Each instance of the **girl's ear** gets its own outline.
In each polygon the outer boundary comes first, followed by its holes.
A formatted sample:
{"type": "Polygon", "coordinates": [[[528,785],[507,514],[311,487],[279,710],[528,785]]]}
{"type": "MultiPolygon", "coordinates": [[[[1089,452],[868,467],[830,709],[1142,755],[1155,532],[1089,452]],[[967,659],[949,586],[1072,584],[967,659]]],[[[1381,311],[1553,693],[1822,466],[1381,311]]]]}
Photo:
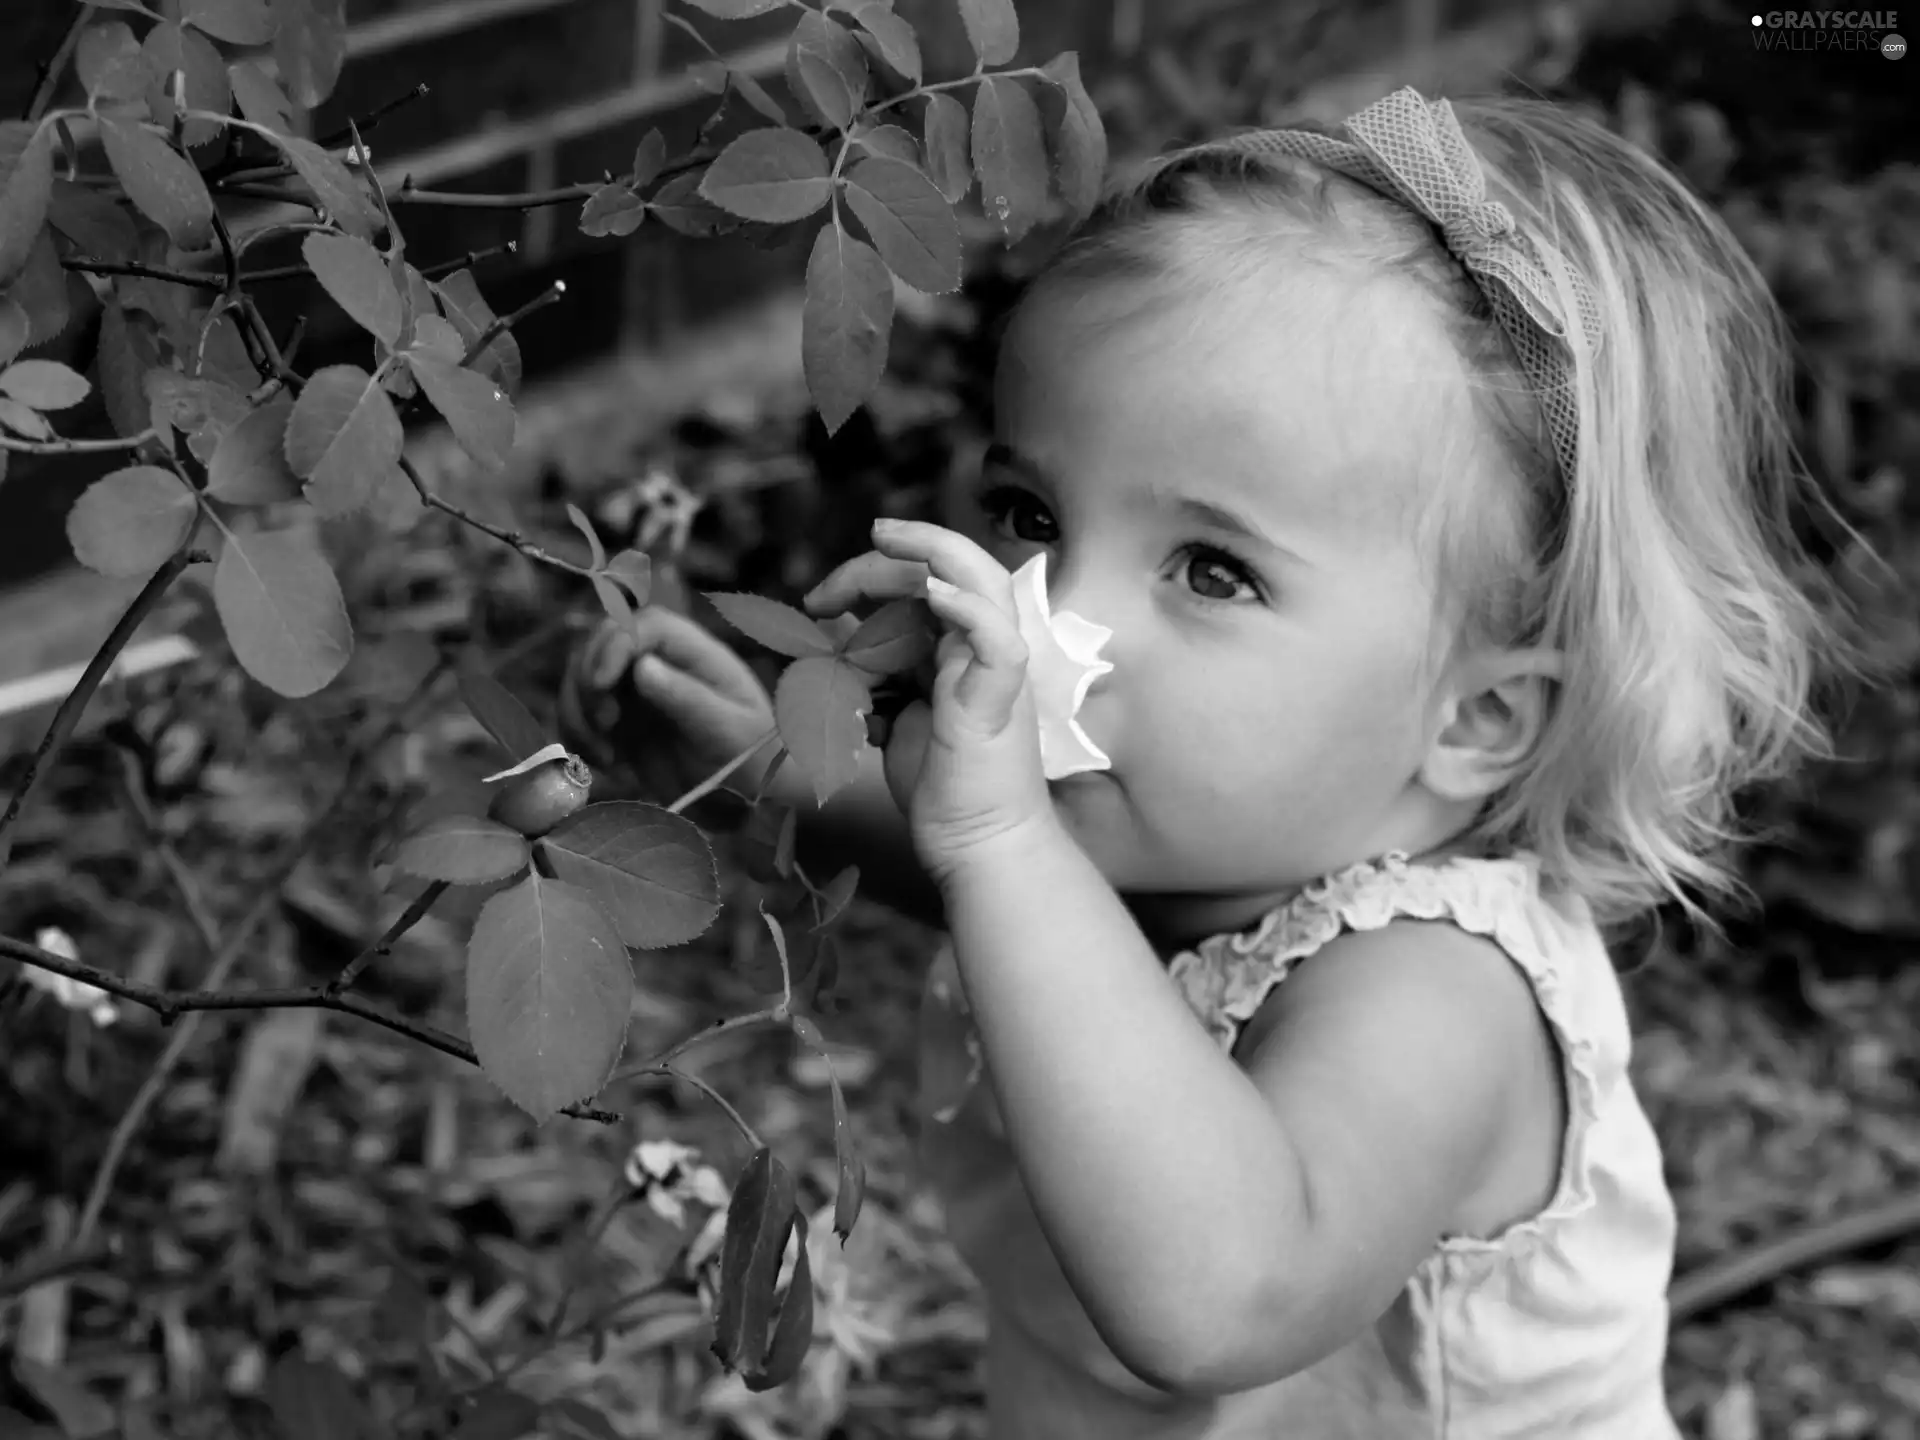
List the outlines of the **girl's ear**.
{"type": "Polygon", "coordinates": [[[1451,709],[1418,774],[1426,789],[1446,800],[1479,801],[1501,789],[1512,779],[1531,754],[1545,726],[1554,689],[1563,673],[1564,659],[1556,650],[1530,649],[1485,653],[1467,662],[1460,671],[1451,709]]]}

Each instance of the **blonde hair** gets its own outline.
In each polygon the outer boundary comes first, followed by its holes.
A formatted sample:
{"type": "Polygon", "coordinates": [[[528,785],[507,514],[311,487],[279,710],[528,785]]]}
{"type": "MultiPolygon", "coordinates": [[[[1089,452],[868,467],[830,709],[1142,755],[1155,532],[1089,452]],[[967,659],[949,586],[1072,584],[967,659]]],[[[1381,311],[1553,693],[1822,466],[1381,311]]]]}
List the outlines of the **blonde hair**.
{"type": "Polygon", "coordinates": [[[1604,340],[1572,367],[1578,414],[1578,473],[1564,478],[1543,414],[1483,295],[1426,221],[1402,204],[1308,162],[1202,143],[1155,159],[1111,193],[1038,278],[1041,288],[1074,281],[1133,280],[1166,297],[1221,290],[1280,260],[1303,259],[1410,278],[1435,306],[1463,360],[1486,434],[1507,464],[1462,466],[1426,504],[1439,548],[1438,570],[1453,654],[1478,645],[1541,646],[1562,652],[1565,665],[1545,728],[1522,774],[1483,808],[1466,843],[1537,851],[1549,878],[1584,897],[1600,924],[1613,928],[1669,900],[1714,929],[1698,898],[1750,899],[1730,863],[1741,790],[1834,752],[1815,702],[1825,684],[1865,673],[1864,653],[1823,610],[1840,603],[1791,528],[1796,495],[1817,496],[1793,448],[1789,423],[1792,368],[1785,322],[1758,271],[1725,225],[1657,160],[1578,112],[1539,100],[1455,101],[1455,111],[1485,170],[1489,195],[1507,206],[1522,231],[1556,247],[1598,298],[1604,340]]]}

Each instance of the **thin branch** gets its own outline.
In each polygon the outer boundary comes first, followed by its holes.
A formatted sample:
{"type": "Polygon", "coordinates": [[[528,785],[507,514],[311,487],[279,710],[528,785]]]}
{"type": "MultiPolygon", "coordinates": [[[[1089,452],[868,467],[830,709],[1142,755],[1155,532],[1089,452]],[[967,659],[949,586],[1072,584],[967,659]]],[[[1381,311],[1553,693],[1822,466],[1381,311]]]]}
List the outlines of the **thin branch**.
{"type": "Polygon", "coordinates": [[[68,454],[101,453],[138,448],[149,440],[155,438],[155,432],[150,428],[134,436],[103,439],[69,439],[59,438],[49,441],[24,441],[0,435],[0,449],[17,453],[40,454],[68,454]]]}
{"type": "Polygon", "coordinates": [[[678,814],[722,785],[729,776],[772,741],[778,739],[779,733],[776,727],[771,729],[746,747],[706,778],[665,807],[668,812],[678,814]]]}
{"type": "MultiPolygon", "coordinates": [[[[194,288],[216,291],[226,288],[226,281],[216,275],[132,262],[114,261],[85,256],[70,256],[61,260],[63,269],[106,276],[120,275],[153,279],[194,288]]],[[[492,258],[517,253],[517,242],[509,241],[422,268],[423,278],[435,279],[492,258]]],[[[240,272],[239,280],[242,286],[311,278],[312,270],[302,263],[240,272]]]]}
{"type": "Polygon", "coordinates": [[[389,198],[396,204],[430,205],[453,208],[526,210],[583,201],[600,189],[603,182],[583,182],[540,191],[486,194],[427,190],[413,187],[409,177],[389,198]]]}
{"type": "Polygon", "coordinates": [[[475,339],[467,348],[462,360],[462,365],[470,365],[501,335],[533,313],[562,299],[566,292],[565,280],[556,280],[545,290],[506,316],[495,318],[475,339]]]}
{"type": "Polygon", "coordinates": [[[82,32],[93,17],[95,5],[86,0],[78,8],[67,31],[47,66],[24,114],[24,119],[29,123],[37,123],[50,105],[66,69],[78,45],[82,32]]]}
{"type": "Polygon", "coordinates": [[[148,581],[95,654],[75,688],[59,706],[39,746],[27,762],[26,769],[0,821],[0,869],[4,869],[11,844],[6,838],[38,776],[42,765],[50,764],[70,737],[80,717],[126,643],[159,602],[160,598],[187,566],[208,561],[211,557],[204,551],[182,549],[169,558],[148,581]]]}
{"type": "Polygon", "coordinates": [[[449,886],[446,881],[435,881],[428,885],[407,909],[399,916],[382,936],[355,956],[324,989],[328,999],[337,998],[351,988],[359,976],[374,959],[389,955],[396,940],[421,919],[449,886]]]}
{"type": "Polygon", "coordinates": [[[510,546],[531,560],[582,577],[590,577],[593,572],[589,569],[557,557],[518,534],[480,519],[429,490],[411,459],[404,456],[398,462],[423,504],[440,511],[510,546]]]}
{"type": "Polygon", "coordinates": [[[464,257],[440,262],[420,269],[422,277],[430,280],[443,277],[464,268],[470,268],[488,259],[517,253],[517,241],[509,240],[501,244],[477,251],[468,251],[464,257]]]}
{"type": "Polygon", "coordinates": [[[656,1073],[665,1073],[681,1055],[725,1034],[762,1025],[788,1023],[774,1010],[768,1009],[726,1019],[684,1038],[656,1056],[632,1066],[613,1077],[610,1085],[656,1073]]]}
{"type": "Polygon", "coordinates": [[[755,1150],[765,1148],[764,1143],[757,1133],[733,1105],[710,1084],[700,1077],[689,1072],[671,1067],[661,1067],[659,1073],[669,1078],[681,1080],[699,1090],[719,1108],[723,1111],[755,1150]]]}

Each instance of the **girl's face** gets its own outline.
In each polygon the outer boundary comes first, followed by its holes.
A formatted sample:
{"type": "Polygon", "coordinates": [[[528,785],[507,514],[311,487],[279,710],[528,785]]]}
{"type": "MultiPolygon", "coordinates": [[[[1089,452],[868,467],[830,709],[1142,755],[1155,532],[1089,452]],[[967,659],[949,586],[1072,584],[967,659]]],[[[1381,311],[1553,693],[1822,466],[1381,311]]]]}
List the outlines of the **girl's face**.
{"type": "Polygon", "coordinates": [[[1117,668],[1095,685],[1079,718],[1113,768],[1054,784],[1056,813],[1151,930],[1181,942],[1243,925],[1314,877],[1393,848],[1426,849],[1436,806],[1415,777],[1435,733],[1433,693],[1421,673],[1433,639],[1430,567],[1418,549],[1419,513],[1458,389],[1459,363],[1433,320],[1406,296],[1305,268],[1260,289],[1122,313],[1112,287],[1041,286],[1014,319],[996,371],[996,438],[964,507],[962,526],[1011,570],[1045,548],[1051,602],[1115,631],[1103,654],[1117,668]]]}

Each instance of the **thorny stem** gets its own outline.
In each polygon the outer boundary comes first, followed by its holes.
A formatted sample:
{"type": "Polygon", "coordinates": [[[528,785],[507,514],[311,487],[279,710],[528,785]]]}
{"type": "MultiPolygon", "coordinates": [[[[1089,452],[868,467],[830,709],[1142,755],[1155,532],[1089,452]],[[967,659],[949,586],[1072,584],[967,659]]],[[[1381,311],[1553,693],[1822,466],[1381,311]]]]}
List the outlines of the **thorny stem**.
{"type": "MultiPolygon", "coordinates": [[[[199,289],[218,291],[227,287],[221,276],[131,262],[113,261],[84,256],[66,257],[61,262],[63,269],[107,276],[119,275],[148,278],[199,289]]],[[[424,279],[436,279],[492,258],[517,252],[517,242],[509,241],[420,269],[424,279]]],[[[311,278],[312,270],[302,263],[243,272],[238,277],[242,285],[311,278]]]]}
{"type": "Polygon", "coordinates": [[[99,439],[56,439],[49,441],[29,441],[0,436],[0,450],[32,454],[68,454],[99,453],[138,448],[155,437],[155,432],[150,428],[134,436],[99,439]]]}
{"type": "Polygon", "coordinates": [[[27,762],[26,768],[0,820],[0,870],[4,870],[10,845],[6,837],[38,777],[42,766],[50,764],[71,736],[78,721],[119,654],[174,581],[191,564],[207,562],[211,558],[205,551],[184,549],[171,556],[148,581],[95,654],[72,692],[62,701],[38,747],[27,762]]]}

